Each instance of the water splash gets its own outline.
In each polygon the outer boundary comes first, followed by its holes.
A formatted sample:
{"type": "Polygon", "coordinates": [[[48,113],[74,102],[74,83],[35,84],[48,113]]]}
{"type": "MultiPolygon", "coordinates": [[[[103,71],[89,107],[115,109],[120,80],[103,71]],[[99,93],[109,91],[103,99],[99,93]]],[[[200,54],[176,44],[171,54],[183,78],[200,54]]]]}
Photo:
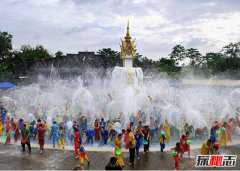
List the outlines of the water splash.
{"type": "MultiPolygon", "coordinates": [[[[201,127],[211,125],[212,121],[217,118],[234,117],[236,109],[240,106],[240,88],[225,87],[195,86],[183,86],[180,82],[178,86],[173,86],[170,79],[156,77],[142,81],[143,76],[139,69],[130,72],[130,74],[136,74],[138,79],[133,78],[132,83],[127,80],[126,73],[119,68],[113,71],[113,75],[109,74],[104,78],[97,76],[96,72],[89,71],[90,77],[88,78],[79,76],[69,79],[60,79],[57,73],[57,70],[53,70],[51,76],[47,78],[40,75],[38,82],[28,85],[18,87],[9,92],[6,96],[1,98],[1,100],[6,108],[10,113],[14,113],[17,118],[24,118],[30,121],[39,117],[45,117],[49,124],[53,119],[61,121],[65,115],[70,119],[76,119],[81,114],[87,116],[90,126],[96,118],[104,117],[107,119],[120,119],[122,126],[128,124],[131,115],[138,116],[139,110],[145,119],[145,123],[150,124],[150,116],[161,123],[166,119],[171,123],[180,128],[183,122],[187,122],[191,124],[195,127],[201,127]]],[[[69,121],[68,123],[69,127],[73,124],[69,121]]],[[[119,125],[114,126],[119,129],[119,125]]]]}

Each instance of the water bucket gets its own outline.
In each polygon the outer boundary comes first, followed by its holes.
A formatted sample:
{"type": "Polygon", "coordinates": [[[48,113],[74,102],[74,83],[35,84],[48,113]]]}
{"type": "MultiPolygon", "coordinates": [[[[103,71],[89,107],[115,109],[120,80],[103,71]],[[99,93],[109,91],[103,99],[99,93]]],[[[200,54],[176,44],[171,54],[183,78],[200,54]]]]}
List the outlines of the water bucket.
{"type": "Polygon", "coordinates": [[[177,155],[177,153],[174,149],[173,151],[172,149],[171,154],[172,157],[176,157],[177,155]]]}
{"type": "Polygon", "coordinates": [[[187,144],[190,145],[192,144],[192,140],[187,140],[187,144]]]}
{"type": "Polygon", "coordinates": [[[4,143],[6,142],[7,136],[6,135],[2,135],[1,138],[1,142],[4,143]]]}
{"type": "Polygon", "coordinates": [[[121,149],[120,148],[116,148],[115,150],[115,154],[116,156],[120,156],[122,153],[121,149]]]}
{"type": "Polygon", "coordinates": [[[143,142],[144,145],[147,145],[148,143],[148,141],[144,139],[143,142]]]}
{"type": "Polygon", "coordinates": [[[165,135],[165,131],[161,131],[160,134],[161,136],[165,135]]]}

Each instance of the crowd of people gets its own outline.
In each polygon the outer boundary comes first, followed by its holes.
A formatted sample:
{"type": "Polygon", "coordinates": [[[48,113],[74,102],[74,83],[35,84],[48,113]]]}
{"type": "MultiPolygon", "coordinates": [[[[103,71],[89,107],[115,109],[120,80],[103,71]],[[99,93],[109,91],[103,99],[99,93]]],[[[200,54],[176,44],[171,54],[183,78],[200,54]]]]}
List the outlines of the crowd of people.
{"type": "MultiPolygon", "coordinates": [[[[20,141],[22,147],[22,151],[25,152],[27,146],[29,155],[31,152],[31,143],[35,142],[39,144],[39,153],[44,153],[44,144],[52,144],[53,148],[65,149],[66,143],[73,145],[74,157],[79,160],[81,167],[86,164],[90,165],[90,160],[84,147],[86,144],[91,145],[98,142],[101,145],[110,145],[114,146],[114,150],[113,155],[105,168],[112,170],[114,168],[119,170],[125,167],[125,159],[123,151],[124,148],[129,150],[129,164],[134,167],[134,161],[140,159],[140,149],[143,148],[143,153],[148,153],[151,142],[155,139],[157,139],[159,146],[159,151],[164,153],[166,145],[172,137],[172,127],[167,120],[157,124],[155,121],[150,119],[150,125],[143,124],[141,120],[138,121],[130,120],[126,127],[120,131],[116,131],[114,128],[114,122],[110,120],[107,121],[103,118],[95,120],[92,126],[87,123],[87,119],[83,117],[79,120],[73,120],[70,128],[67,121],[57,122],[55,119],[50,126],[43,118],[26,122],[23,117],[18,119],[9,116],[4,108],[1,108],[0,129],[1,142],[5,144],[10,144],[13,140],[14,144],[20,141]]],[[[224,122],[215,121],[210,130],[210,134],[209,139],[201,145],[200,152],[202,154],[217,154],[219,151],[219,147],[225,147],[229,141],[231,143],[234,126],[234,119],[232,118],[224,122]]],[[[176,146],[171,149],[171,155],[175,163],[175,168],[179,170],[179,165],[184,153],[187,152],[190,159],[190,147],[192,143],[191,130],[189,125],[185,123],[179,139],[177,139],[176,146]]]]}

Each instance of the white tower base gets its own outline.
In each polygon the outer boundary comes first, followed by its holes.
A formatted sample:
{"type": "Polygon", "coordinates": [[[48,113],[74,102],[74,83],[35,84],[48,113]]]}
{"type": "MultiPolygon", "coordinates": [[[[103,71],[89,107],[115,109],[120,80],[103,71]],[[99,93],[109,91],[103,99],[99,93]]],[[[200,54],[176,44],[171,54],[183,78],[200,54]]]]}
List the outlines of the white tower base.
{"type": "Polygon", "coordinates": [[[123,67],[124,67],[128,68],[133,67],[133,63],[132,58],[127,58],[123,59],[123,67]]]}

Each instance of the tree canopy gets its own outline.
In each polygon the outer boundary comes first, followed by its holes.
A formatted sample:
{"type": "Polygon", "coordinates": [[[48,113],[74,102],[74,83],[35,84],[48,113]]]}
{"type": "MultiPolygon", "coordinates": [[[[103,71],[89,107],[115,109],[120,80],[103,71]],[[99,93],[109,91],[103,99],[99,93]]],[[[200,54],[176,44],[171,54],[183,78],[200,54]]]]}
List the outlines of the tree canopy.
{"type": "MultiPolygon", "coordinates": [[[[136,67],[140,67],[144,70],[152,70],[166,73],[171,76],[175,76],[187,73],[192,70],[194,74],[203,74],[207,77],[223,73],[232,73],[228,75],[232,75],[234,73],[240,73],[240,41],[235,43],[230,43],[222,48],[221,52],[211,52],[204,55],[201,54],[198,49],[192,48],[186,48],[182,45],[179,44],[173,47],[172,51],[169,53],[168,57],[160,57],[159,60],[155,61],[149,58],[138,53],[136,54],[136,58],[134,58],[133,65],[136,67]]],[[[7,32],[0,32],[0,79],[4,80],[8,79],[12,77],[17,77],[22,74],[27,74],[30,69],[37,61],[46,59],[53,58],[50,54],[47,49],[40,45],[33,47],[29,45],[23,45],[20,50],[12,50],[12,35],[7,32]]],[[[96,52],[101,58],[102,63],[104,68],[112,68],[117,65],[122,65],[122,61],[120,58],[120,53],[110,48],[103,48],[96,52]]],[[[57,51],[53,57],[58,58],[65,56],[61,51],[57,51]]],[[[98,66],[91,62],[88,64],[84,60],[84,65],[86,64],[93,67],[98,66]]],[[[236,74],[235,78],[240,79],[240,74],[236,74]]],[[[94,59],[96,61],[101,59],[94,59]]]]}

